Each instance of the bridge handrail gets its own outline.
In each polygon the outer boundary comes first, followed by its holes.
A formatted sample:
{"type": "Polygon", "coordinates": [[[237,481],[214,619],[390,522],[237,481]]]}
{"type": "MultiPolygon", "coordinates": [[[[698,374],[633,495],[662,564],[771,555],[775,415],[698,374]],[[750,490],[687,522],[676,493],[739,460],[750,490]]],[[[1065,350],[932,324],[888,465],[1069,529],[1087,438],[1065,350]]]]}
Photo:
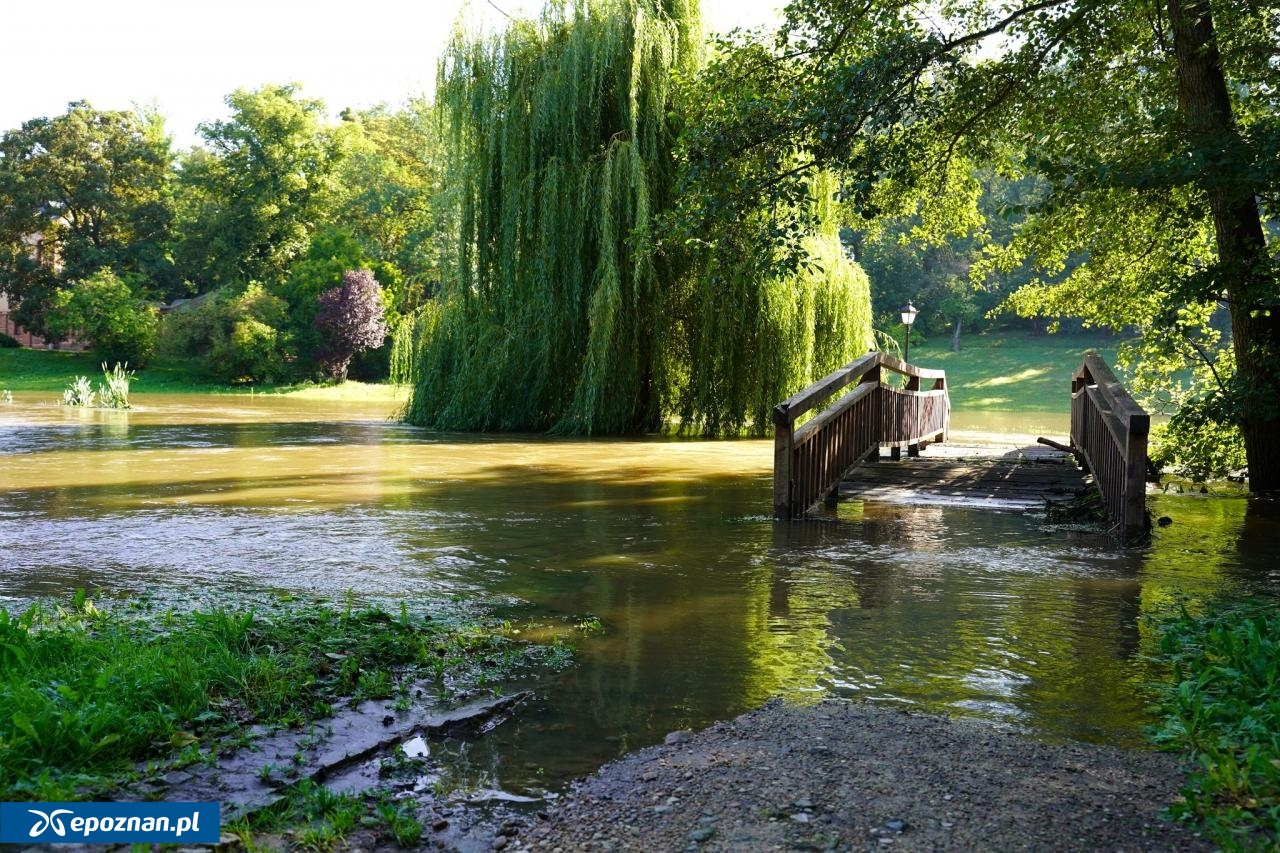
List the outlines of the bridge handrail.
{"type": "Polygon", "coordinates": [[[878,451],[881,443],[893,444],[895,457],[899,446],[906,443],[910,454],[916,452],[921,441],[934,436],[945,441],[949,420],[949,402],[944,371],[920,368],[883,353],[872,352],[832,372],[775,407],[772,415],[775,427],[774,503],[776,517],[799,515],[824,497],[830,496],[847,470],[878,451]],[[796,430],[797,420],[854,382],[860,384],[796,430]],[[907,376],[905,389],[890,388],[881,382],[881,368],[907,376]],[[933,380],[933,389],[920,391],[921,380],[933,380]]]}
{"type": "Polygon", "coordinates": [[[1110,519],[1119,526],[1121,539],[1129,541],[1145,535],[1149,526],[1145,507],[1147,450],[1151,418],[1132,398],[1111,369],[1096,352],[1091,351],[1085,354],[1072,379],[1071,444],[1083,457],[1099,489],[1110,519]]]}
{"type": "Polygon", "coordinates": [[[929,379],[945,381],[945,371],[922,368],[886,354],[873,351],[848,364],[837,369],[773,408],[773,421],[775,425],[794,424],[797,419],[846,386],[860,380],[870,371],[882,367],[913,379],[929,379]]]}
{"type": "Polygon", "coordinates": [[[787,424],[793,425],[797,419],[837,392],[855,381],[860,381],[865,374],[878,366],[878,353],[871,352],[866,355],[828,374],[801,391],[774,407],[772,416],[775,427],[787,424]]]}

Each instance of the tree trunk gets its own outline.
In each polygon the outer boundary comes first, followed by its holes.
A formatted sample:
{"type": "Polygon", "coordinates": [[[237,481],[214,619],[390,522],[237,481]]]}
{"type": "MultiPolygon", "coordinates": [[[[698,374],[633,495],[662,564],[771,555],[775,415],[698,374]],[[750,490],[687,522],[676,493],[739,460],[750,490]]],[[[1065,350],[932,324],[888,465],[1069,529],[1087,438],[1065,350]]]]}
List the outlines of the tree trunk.
{"type": "Polygon", "coordinates": [[[1216,40],[1209,0],[1167,0],[1178,70],[1179,108],[1187,133],[1188,149],[1206,154],[1205,162],[1215,163],[1205,187],[1213,219],[1221,285],[1232,314],[1233,346],[1237,362],[1237,390],[1242,390],[1241,419],[1252,491],[1280,490],[1280,441],[1275,440],[1280,423],[1276,369],[1280,340],[1280,312],[1274,304],[1274,284],[1268,271],[1266,240],[1253,186],[1244,163],[1235,162],[1235,155],[1244,149],[1236,126],[1216,40]],[[1230,181],[1233,171],[1240,180],[1230,181]]]}
{"type": "Polygon", "coordinates": [[[953,353],[958,353],[960,350],[960,342],[962,319],[958,317],[955,323],[955,328],[953,333],[951,349],[953,353]]]}

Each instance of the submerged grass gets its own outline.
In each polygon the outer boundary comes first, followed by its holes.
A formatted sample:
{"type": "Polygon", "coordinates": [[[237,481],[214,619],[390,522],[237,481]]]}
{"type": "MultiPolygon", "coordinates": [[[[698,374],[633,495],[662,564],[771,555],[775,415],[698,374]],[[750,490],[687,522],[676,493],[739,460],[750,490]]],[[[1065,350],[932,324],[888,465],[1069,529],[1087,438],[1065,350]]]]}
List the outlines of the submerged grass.
{"type": "Polygon", "coordinates": [[[1196,765],[1172,813],[1175,818],[1199,822],[1208,836],[1226,850],[1280,850],[1280,611],[1275,601],[1223,604],[1198,617],[1184,610],[1162,622],[1161,652],[1173,667],[1173,684],[1162,692],[1160,705],[1164,718],[1153,734],[1157,743],[1190,752],[1196,765]]]}
{"type": "Polygon", "coordinates": [[[231,607],[190,612],[101,610],[79,592],[69,606],[35,605],[16,615],[0,608],[0,788],[16,799],[75,800],[129,780],[141,762],[167,760],[236,742],[245,725],[260,723],[298,726],[330,715],[335,704],[349,699],[390,698],[425,680],[435,683],[445,695],[490,686],[545,658],[547,649],[514,642],[496,624],[449,624],[402,609],[398,615],[377,607],[335,607],[327,603],[293,604],[268,610],[231,607]]]}

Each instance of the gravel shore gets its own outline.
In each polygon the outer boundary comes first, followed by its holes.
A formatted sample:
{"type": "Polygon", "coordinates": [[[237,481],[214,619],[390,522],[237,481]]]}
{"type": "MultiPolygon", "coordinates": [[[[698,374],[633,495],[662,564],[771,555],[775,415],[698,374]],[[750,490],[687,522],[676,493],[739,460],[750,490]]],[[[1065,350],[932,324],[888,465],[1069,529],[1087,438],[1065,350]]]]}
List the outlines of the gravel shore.
{"type": "Polygon", "coordinates": [[[762,851],[775,850],[1014,851],[1211,851],[1214,846],[1184,828],[1160,819],[1160,812],[1176,795],[1183,778],[1175,757],[1075,743],[1041,743],[981,721],[957,720],[835,700],[800,709],[778,702],[697,733],[673,732],[665,745],[642,750],[606,766],[566,795],[544,819],[515,837],[495,839],[495,849],[539,851],[762,851]]]}

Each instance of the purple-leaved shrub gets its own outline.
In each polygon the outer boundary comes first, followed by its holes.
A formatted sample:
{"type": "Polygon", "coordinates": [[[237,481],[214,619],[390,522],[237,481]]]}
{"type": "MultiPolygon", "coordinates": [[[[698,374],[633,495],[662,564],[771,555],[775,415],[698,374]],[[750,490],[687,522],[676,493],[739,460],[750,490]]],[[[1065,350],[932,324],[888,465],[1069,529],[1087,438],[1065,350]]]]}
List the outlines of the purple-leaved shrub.
{"type": "Polygon", "coordinates": [[[385,340],[387,333],[382,288],[370,270],[364,269],[344,272],[341,286],[323,292],[318,298],[319,308],[315,322],[321,340],[316,356],[327,374],[336,380],[343,381],[352,358],[359,352],[380,347],[385,340]]]}

